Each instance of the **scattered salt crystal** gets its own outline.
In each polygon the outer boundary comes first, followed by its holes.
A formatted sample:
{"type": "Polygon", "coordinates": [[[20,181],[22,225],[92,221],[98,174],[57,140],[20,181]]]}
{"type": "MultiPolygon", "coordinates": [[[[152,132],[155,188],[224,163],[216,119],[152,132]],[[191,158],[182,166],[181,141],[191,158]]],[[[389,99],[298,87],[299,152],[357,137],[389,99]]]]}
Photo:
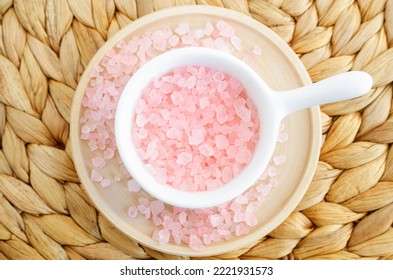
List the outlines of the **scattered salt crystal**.
{"type": "Polygon", "coordinates": [[[94,157],[92,160],[92,162],[93,166],[97,168],[101,168],[105,167],[106,164],[106,160],[104,158],[100,157],[94,157]]]}
{"type": "Polygon", "coordinates": [[[223,150],[227,149],[229,145],[229,143],[227,137],[225,135],[221,135],[219,134],[215,136],[215,143],[218,149],[223,150]]]}
{"type": "Polygon", "coordinates": [[[128,191],[131,192],[138,192],[141,188],[140,186],[135,180],[131,179],[130,180],[129,179],[127,183],[128,191]]]}
{"type": "Polygon", "coordinates": [[[192,161],[192,154],[185,152],[183,152],[179,154],[177,158],[176,163],[180,165],[186,165],[190,162],[192,161]]]}
{"type": "Polygon", "coordinates": [[[214,155],[214,151],[209,145],[205,144],[204,144],[200,146],[199,145],[198,149],[201,154],[205,156],[209,156],[214,155]]]}
{"type": "Polygon", "coordinates": [[[215,228],[223,224],[224,220],[224,219],[221,215],[217,214],[212,214],[214,215],[210,216],[210,221],[211,225],[215,228]]]}
{"type": "Polygon", "coordinates": [[[91,178],[93,182],[99,182],[103,180],[103,176],[98,172],[94,169],[93,169],[91,174],[91,178]]]}
{"type": "Polygon", "coordinates": [[[166,136],[171,139],[181,139],[182,133],[176,128],[173,127],[171,128],[167,131],[166,136]]]}
{"type": "Polygon", "coordinates": [[[251,110],[247,109],[248,108],[241,106],[243,107],[239,107],[235,109],[237,116],[238,116],[243,120],[241,121],[248,122],[251,120],[251,112],[252,114],[251,110]]]}
{"type": "Polygon", "coordinates": [[[193,43],[194,39],[192,36],[188,35],[183,35],[181,38],[182,43],[185,45],[191,45],[193,43]]]}
{"type": "Polygon", "coordinates": [[[238,236],[241,236],[249,233],[249,229],[244,223],[240,223],[238,224],[237,224],[235,233],[237,237],[238,236]]]}
{"type": "Polygon", "coordinates": [[[111,184],[111,180],[105,178],[103,179],[102,179],[100,183],[101,183],[101,186],[105,188],[110,186],[111,184]]]}
{"type": "Polygon", "coordinates": [[[192,145],[198,145],[204,141],[204,137],[203,130],[201,129],[194,129],[192,130],[191,131],[191,135],[189,137],[189,144],[192,145]]]}
{"type": "Polygon", "coordinates": [[[164,204],[163,202],[158,200],[155,200],[150,203],[150,205],[151,211],[153,216],[157,216],[158,215],[165,209],[164,204]]]}
{"type": "Polygon", "coordinates": [[[240,38],[236,36],[232,36],[230,40],[231,42],[231,43],[236,50],[241,51],[243,50],[242,43],[241,39],[240,38]]]}
{"type": "Polygon", "coordinates": [[[283,164],[287,158],[285,157],[287,156],[281,155],[277,156],[276,155],[273,159],[274,164],[277,165],[283,164]]]}
{"type": "Polygon", "coordinates": [[[180,23],[176,29],[175,30],[176,33],[181,36],[182,35],[183,35],[189,32],[190,29],[189,24],[190,23],[180,23]]]}
{"type": "Polygon", "coordinates": [[[247,204],[248,202],[248,201],[247,197],[243,195],[240,195],[235,198],[236,203],[241,204],[239,205],[247,204]]]}
{"type": "Polygon", "coordinates": [[[135,206],[131,206],[130,208],[129,206],[128,212],[128,216],[132,218],[135,218],[137,216],[138,212],[138,208],[135,206]]]}
{"type": "Polygon", "coordinates": [[[285,143],[288,139],[288,134],[286,133],[280,132],[278,136],[277,141],[279,143],[285,143]]]}
{"type": "Polygon", "coordinates": [[[210,103],[210,102],[208,97],[204,97],[199,100],[199,104],[201,108],[202,109],[206,108],[210,103]]]}
{"type": "Polygon", "coordinates": [[[213,33],[214,29],[213,24],[212,26],[211,22],[207,21],[209,22],[206,22],[205,29],[205,33],[208,37],[209,36],[213,33]]]}
{"type": "Polygon", "coordinates": [[[247,212],[246,210],[245,217],[244,221],[245,221],[247,225],[252,227],[257,225],[258,221],[257,218],[254,213],[251,212],[247,212]]]}
{"type": "Polygon", "coordinates": [[[235,156],[235,159],[237,163],[242,164],[246,163],[246,164],[250,162],[253,155],[251,151],[247,148],[241,147],[238,152],[235,156]]]}
{"type": "Polygon", "coordinates": [[[204,248],[204,246],[201,240],[196,235],[192,234],[191,236],[190,234],[190,240],[189,244],[190,248],[191,248],[196,251],[202,251],[204,248]]]}
{"type": "Polygon", "coordinates": [[[167,229],[165,228],[157,232],[157,241],[162,245],[164,245],[168,243],[170,238],[170,231],[167,229]]]}

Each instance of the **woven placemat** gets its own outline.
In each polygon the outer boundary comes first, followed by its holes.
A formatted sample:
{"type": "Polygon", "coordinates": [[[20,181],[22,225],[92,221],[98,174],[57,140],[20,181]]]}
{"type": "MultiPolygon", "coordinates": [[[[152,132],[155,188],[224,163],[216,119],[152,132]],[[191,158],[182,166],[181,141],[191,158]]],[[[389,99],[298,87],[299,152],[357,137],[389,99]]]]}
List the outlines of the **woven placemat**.
{"type": "Polygon", "coordinates": [[[353,70],[365,70],[374,77],[374,86],[371,92],[361,98],[322,107],[323,143],[317,171],[307,193],[295,211],[275,230],[248,248],[211,258],[233,259],[393,259],[393,149],[389,146],[393,141],[392,88],[393,70],[393,1],[348,0],[344,1],[302,0],[100,0],[0,0],[0,259],[167,259],[186,258],[164,254],[139,245],[115,229],[94,207],[78,182],[70,151],[69,136],[70,109],[75,88],[88,62],[103,43],[120,29],[137,18],[157,10],[176,5],[193,4],[214,5],[236,10],[251,16],[274,30],[294,49],[307,69],[314,82],[337,73],[353,70]]]}

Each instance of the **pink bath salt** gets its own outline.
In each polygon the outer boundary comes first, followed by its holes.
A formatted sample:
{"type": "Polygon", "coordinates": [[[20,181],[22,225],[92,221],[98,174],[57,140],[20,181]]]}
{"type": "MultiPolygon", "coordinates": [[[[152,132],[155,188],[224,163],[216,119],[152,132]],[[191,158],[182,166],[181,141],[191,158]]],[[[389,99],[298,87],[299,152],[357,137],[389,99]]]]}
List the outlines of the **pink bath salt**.
{"type": "Polygon", "coordinates": [[[278,136],[277,141],[279,143],[285,143],[288,139],[288,134],[284,132],[280,132],[278,136]]]}
{"type": "Polygon", "coordinates": [[[238,152],[235,156],[235,159],[237,163],[242,164],[246,163],[247,165],[250,162],[253,155],[251,151],[247,148],[243,147],[241,147],[238,152]]]}
{"type": "Polygon", "coordinates": [[[127,181],[127,187],[129,192],[139,192],[141,188],[141,187],[135,180],[131,179],[127,181]]]}
{"type": "Polygon", "coordinates": [[[190,239],[189,244],[190,248],[191,248],[196,251],[201,251],[206,247],[203,244],[203,243],[200,238],[196,235],[192,234],[191,236],[190,234],[190,239]]]}
{"type": "Polygon", "coordinates": [[[163,202],[158,200],[155,200],[151,202],[150,205],[152,215],[156,217],[158,215],[165,209],[164,203],[163,202]]]}
{"type": "Polygon", "coordinates": [[[136,217],[138,213],[138,209],[137,207],[133,205],[134,206],[129,207],[128,212],[128,216],[132,218],[135,218],[136,217]]]}
{"type": "Polygon", "coordinates": [[[243,223],[238,223],[240,224],[237,224],[235,232],[236,236],[240,236],[248,234],[249,232],[250,231],[248,226],[243,223]]]}
{"type": "Polygon", "coordinates": [[[242,43],[242,42],[240,38],[236,36],[232,36],[231,38],[231,42],[233,46],[236,50],[241,51],[243,50],[242,43]]]}
{"type": "Polygon", "coordinates": [[[240,117],[244,122],[249,122],[251,119],[251,112],[252,114],[251,110],[250,110],[245,107],[239,107],[235,109],[236,113],[236,115],[240,117]]]}
{"type": "Polygon", "coordinates": [[[200,146],[199,145],[198,150],[200,153],[201,154],[205,156],[210,156],[214,155],[214,151],[212,147],[207,144],[204,144],[200,146]]]}
{"type": "Polygon", "coordinates": [[[94,157],[92,160],[93,166],[97,168],[102,168],[106,166],[106,159],[105,159],[101,157],[94,157]]]}
{"type": "Polygon", "coordinates": [[[157,231],[155,240],[157,241],[162,245],[168,244],[170,237],[170,231],[168,229],[164,228],[164,229],[157,231]]]}
{"type": "Polygon", "coordinates": [[[214,215],[210,216],[210,221],[211,225],[215,228],[223,224],[224,223],[224,219],[221,215],[217,214],[212,214],[214,215]]]}
{"type": "Polygon", "coordinates": [[[179,154],[177,158],[176,163],[180,165],[186,165],[192,161],[192,154],[185,152],[183,152],[179,154]]]}
{"type": "Polygon", "coordinates": [[[283,164],[286,160],[286,156],[282,155],[278,155],[280,156],[275,156],[273,159],[273,161],[275,165],[279,165],[283,164]]]}
{"type": "Polygon", "coordinates": [[[198,145],[204,141],[204,134],[202,129],[195,129],[191,130],[191,135],[189,137],[189,144],[192,145],[198,145]]]}
{"type": "Polygon", "coordinates": [[[105,188],[110,186],[112,182],[111,181],[111,180],[105,178],[103,179],[102,179],[100,183],[101,183],[101,186],[105,188]]]}
{"type": "Polygon", "coordinates": [[[177,128],[171,127],[173,128],[168,129],[168,131],[166,133],[167,138],[171,139],[175,139],[180,140],[182,136],[181,130],[180,132],[177,128]]]}
{"type": "Polygon", "coordinates": [[[98,172],[94,169],[93,169],[91,173],[91,178],[93,182],[101,182],[103,180],[103,176],[98,172]]]}
{"type": "Polygon", "coordinates": [[[229,146],[229,142],[226,136],[224,135],[219,134],[215,136],[215,143],[218,149],[223,150],[227,149],[229,146]]]}
{"type": "Polygon", "coordinates": [[[252,212],[248,212],[247,210],[245,214],[245,218],[244,220],[247,225],[251,227],[256,226],[258,222],[258,220],[254,213],[252,212]]]}
{"type": "Polygon", "coordinates": [[[186,22],[184,23],[179,24],[177,28],[175,29],[175,33],[176,33],[181,36],[182,35],[184,35],[188,33],[190,29],[189,23],[186,22]]]}

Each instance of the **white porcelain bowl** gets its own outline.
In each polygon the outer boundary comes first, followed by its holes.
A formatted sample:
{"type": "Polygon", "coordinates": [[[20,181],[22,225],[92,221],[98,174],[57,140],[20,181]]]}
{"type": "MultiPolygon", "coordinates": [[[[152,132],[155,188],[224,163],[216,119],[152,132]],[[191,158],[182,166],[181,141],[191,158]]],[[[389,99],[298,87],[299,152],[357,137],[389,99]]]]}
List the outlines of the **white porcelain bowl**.
{"type": "Polygon", "coordinates": [[[154,58],[145,64],[131,77],[122,94],[117,108],[115,120],[115,132],[118,149],[125,166],[131,175],[147,193],[164,202],[175,206],[187,208],[202,208],[220,205],[236,197],[248,189],[261,175],[268,164],[274,150],[281,120],[287,115],[296,111],[317,105],[357,97],[366,93],[372,88],[372,77],[366,73],[358,71],[344,73],[305,87],[283,92],[276,92],[269,88],[256,72],[248,65],[231,54],[209,48],[195,47],[190,47],[169,51],[154,58]],[[257,144],[251,161],[238,176],[219,188],[211,191],[189,192],[158,183],[145,167],[134,146],[131,137],[131,128],[136,104],[143,91],[155,77],[160,77],[174,68],[188,65],[195,65],[213,68],[235,77],[240,81],[249,97],[253,100],[257,107],[260,124],[260,138],[257,144]]]}

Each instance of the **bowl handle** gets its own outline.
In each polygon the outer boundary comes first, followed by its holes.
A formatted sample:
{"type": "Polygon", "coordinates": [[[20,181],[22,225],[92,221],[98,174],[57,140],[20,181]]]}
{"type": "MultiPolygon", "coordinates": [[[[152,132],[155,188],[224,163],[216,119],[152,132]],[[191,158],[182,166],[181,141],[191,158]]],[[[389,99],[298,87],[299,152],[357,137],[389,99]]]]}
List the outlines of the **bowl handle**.
{"type": "Polygon", "coordinates": [[[309,85],[296,89],[285,91],[276,91],[274,97],[278,103],[276,107],[281,108],[281,117],[283,117],[297,111],[314,106],[344,100],[355,98],[363,95],[370,91],[373,83],[372,77],[368,73],[360,71],[352,71],[340,74],[339,74],[309,85]]]}

